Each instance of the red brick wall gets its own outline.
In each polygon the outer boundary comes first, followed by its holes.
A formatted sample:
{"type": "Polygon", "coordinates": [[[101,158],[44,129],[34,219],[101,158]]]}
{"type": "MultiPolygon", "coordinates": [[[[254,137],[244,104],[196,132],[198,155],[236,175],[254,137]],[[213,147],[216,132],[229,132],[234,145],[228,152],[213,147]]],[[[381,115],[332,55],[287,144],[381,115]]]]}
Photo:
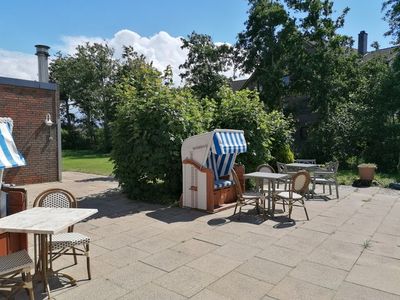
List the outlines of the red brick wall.
{"type": "Polygon", "coordinates": [[[6,169],[4,173],[5,176],[3,180],[5,183],[26,184],[56,181],[59,180],[58,173],[57,125],[50,126],[52,127],[45,126],[44,121],[47,113],[51,113],[51,119],[55,124],[55,117],[58,116],[58,99],[56,90],[33,87],[29,87],[7,84],[0,84],[0,117],[9,117],[13,119],[14,126],[13,131],[13,135],[17,148],[23,154],[28,164],[24,167],[6,169]],[[57,100],[57,106],[54,104],[57,100]]]}

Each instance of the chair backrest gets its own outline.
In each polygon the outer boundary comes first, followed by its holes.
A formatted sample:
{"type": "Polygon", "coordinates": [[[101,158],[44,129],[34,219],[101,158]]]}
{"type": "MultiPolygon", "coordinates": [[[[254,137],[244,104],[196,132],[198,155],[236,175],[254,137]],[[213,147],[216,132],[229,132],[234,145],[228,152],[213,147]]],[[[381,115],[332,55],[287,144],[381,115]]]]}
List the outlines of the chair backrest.
{"type": "Polygon", "coordinates": [[[316,159],[297,159],[293,161],[296,163],[311,164],[316,164],[316,159]]]}
{"type": "Polygon", "coordinates": [[[339,162],[337,161],[331,161],[327,163],[326,162],[325,166],[328,171],[332,172],[337,173],[339,165],[339,162]]]}
{"type": "Polygon", "coordinates": [[[291,189],[292,191],[302,195],[306,192],[309,185],[311,181],[310,175],[307,171],[303,170],[299,171],[292,177],[291,189]]]}
{"type": "MultiPolygon", "coordinates": [[[[56,188],[54,189],[50,189],[43,192],[39,194],[36,198],[34,202],[33,207],[40,207],[63,208],[77,208],[77,202],[74,196],[69,192],[63,189],[56,188]]],[[[74,225],[68,227],[68,232],[73,232],[74,225]]]]}
{"type": "Polygon", "coordinates": [[[233,180],[235,188],[236,194],[239,199],[243,197],[243,193],[240,182],[239,178],[234,169],[233,170],[232,168],[231,173],[233,180]]]}
{"type": "Polygon", "coordinates": [[[270,173],[275,173],[275,170],[268,164],[262,164],[257,167],[257,171],[259,172],[270,173]]]}
{"type": "Polygon", "coordinates": [[[287,172],[287,168],[285,163],[277,162],[277,169],[278,173],[285,173],[287,172]]]}
{"type": "Polygon", "coordinates": [[[38,195],[35,200],[33,206],[36,207],[41,207],[64,208],[77,208],[77,202],[74,196],[69,192],[63,189],[55,188],[57,189],[50,189],[43,192],[38,195]]]}

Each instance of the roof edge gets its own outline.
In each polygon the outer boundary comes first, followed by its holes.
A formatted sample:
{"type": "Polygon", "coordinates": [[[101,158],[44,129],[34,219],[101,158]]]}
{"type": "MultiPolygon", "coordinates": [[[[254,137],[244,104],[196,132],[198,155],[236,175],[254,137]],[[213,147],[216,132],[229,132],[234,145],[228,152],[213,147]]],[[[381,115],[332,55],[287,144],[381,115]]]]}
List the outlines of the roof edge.
{"type": "Polygon", "coordinates": [[[30,80],[19,79],[15,78],[3,77],[0,76],[0,85],[9,85],[21,87],[36,88],[40,89],[53,90],[57,90],[57,84],[55,83],[49,83],[41,82],[30,80]]]}

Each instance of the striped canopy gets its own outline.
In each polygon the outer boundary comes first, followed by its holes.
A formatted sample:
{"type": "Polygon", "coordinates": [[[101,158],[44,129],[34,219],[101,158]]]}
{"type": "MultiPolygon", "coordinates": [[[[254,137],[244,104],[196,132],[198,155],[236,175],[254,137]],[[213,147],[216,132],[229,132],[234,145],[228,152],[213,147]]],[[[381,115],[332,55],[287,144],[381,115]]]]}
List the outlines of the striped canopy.
{"type": "Polygon", "coordinates": [[[238,131],[228,130],[226,131],[215,131],[213,137],[213,142],[208,155],[205,166],[213,170],[214,175],[214,179],[217,180],[223,176],[228,175],[233,167],[236,157],[238,153],[242,153],[247,151],[246,141],[244,137],[243,131],[238,131]]]}
{"type": "Polygon", "coordinates": [[[0,169],[24,166],[26,165],[25,159],[23,157],[18,151],[14,142],[12,135],[12,130],[13,126],[12,119],[8,118],[0,118],[0,169]]]}
{"type": "Polygon", "coordinates": [[[214,154],[220,155],[224,154],[243,153],[247,151],[247,147],[243,132],[241,131],[215,131],[213,138],[213,142],[211,150],[214,154]]]}

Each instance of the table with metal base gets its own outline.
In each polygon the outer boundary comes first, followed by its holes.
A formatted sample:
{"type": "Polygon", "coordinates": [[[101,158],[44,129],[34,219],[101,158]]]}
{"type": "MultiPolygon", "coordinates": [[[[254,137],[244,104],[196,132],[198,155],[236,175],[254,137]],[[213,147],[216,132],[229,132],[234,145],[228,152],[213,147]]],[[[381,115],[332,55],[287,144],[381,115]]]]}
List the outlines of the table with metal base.
{"type": "Polygon", "coordinates": [[[50,300],[50,288],[48,278],[53,275],[60,275],[68,279],[72,285],[76,285],[76,280],[72,277],[68,275],[53,271],[52,266],[51,259],[49,260],[51,237],[54,234],[64,230],[73,225],[97,213],[98,209],[68,208],[52,208],[38,207],[25,210],[0,219],[0,232],[34,233],[35,269],[34,279],[43,282],[44,290],[50,300]]]}
{"type": "Polygon", "coordinates": [[[266,213],[268,213],[272,218],[274,217],[273,213],[271,209],[271,202],[272,198],[275,193],[275,184],[276,180],[281,180],[287,178],[288,176],[287,174],[277,173],[255,172],[252,173],[244,174],[244,178],[251,178],[262,179],[263,183],[261,187],[262,193],[265,193],[264,188],[264,180],[268,180],[268,206],[266,211],[265,202],[264,200],[263,205],[263,213],[265,219],[266,217],[266,213]],[[272,186],[272,191],[271,188],[271,184],[272,186]]]}

